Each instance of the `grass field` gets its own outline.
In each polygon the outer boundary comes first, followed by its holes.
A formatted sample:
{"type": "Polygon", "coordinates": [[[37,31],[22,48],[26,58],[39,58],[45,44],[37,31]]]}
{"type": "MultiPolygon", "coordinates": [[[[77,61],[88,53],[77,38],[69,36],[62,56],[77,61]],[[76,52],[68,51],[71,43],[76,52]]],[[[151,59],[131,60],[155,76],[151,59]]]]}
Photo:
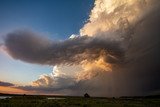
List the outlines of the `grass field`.
{"type": "Polygon", "coordinates": [[[92,98],[74,97],[52,97],[51,96],[49,100],[48,98],[50,97],[47,96],[13,96],[12,98],[0,99],[0,107],[160,107],[160,98],[92,98]]]}

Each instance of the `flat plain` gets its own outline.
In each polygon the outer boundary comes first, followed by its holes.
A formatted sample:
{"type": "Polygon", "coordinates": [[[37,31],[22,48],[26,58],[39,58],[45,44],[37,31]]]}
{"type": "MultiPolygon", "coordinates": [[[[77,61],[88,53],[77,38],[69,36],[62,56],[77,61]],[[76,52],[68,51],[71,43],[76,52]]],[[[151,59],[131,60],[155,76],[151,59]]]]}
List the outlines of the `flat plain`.
{"type": "Polygon", "coordinates": [[[131,97],[113,98],[104,98],[94,97],[88,98],[80,97],[62,96],[43,96],[25,95],[21,95],[19,96],[14,96],[7,98],[0,99],[0,107],[160,107],[160,98],[137,97],[131,97]]]}

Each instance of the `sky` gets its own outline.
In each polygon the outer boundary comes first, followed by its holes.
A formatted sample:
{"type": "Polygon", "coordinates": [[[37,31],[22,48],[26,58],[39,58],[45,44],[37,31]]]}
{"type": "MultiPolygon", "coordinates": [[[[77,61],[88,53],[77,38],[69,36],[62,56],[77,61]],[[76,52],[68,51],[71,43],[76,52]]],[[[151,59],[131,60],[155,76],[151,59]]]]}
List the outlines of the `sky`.
{"type": "Polygon", "coordinates": [[[55,1],[38,1],[34,0],[20,1],[6,1],[1,0],[0,7],[0,24],[0,48],[0,92],[9,93],[41,94],[58,95],[63,95],[82,96],[85,92],[92,96],[109,97],[132,96],[142,96],[160,94],[160,77],[160,63],[159,59],[160,49],[160,41],[159,34],[160,22],[159,18],[160,2],[159,0],[94,0],[83,0],[55,1]]]}
{"type": "MultiPolygon", "coordinates": [[[[0,0],[0,32],[1,42],[4,35],[9,32],[12,31],[19,29],[27,29],[44,34],[43,36],[56,40],[63,40],[68,38],[73,34],[78,34],[80,29],[87,20],[89,16],[90,11],[93,6],[93,1],[91,0],[76,0],[78,1],[72,0],[67,1],[61,0],[37,0],[13,0],[15,1],[9,0],[0,0]]],[[[23,62],[18,60],[14,60],[10,57],[5,55],[2,53],[0,53],[0,67],[1,65],[0,74],[0,79],[3,81],[13,82],[17,84],[27,84],[31,81],[35,80],[39,75],[45,73],[49,73],[52,69],[52,67],[50,66],[35,65],[23,62]]]]}

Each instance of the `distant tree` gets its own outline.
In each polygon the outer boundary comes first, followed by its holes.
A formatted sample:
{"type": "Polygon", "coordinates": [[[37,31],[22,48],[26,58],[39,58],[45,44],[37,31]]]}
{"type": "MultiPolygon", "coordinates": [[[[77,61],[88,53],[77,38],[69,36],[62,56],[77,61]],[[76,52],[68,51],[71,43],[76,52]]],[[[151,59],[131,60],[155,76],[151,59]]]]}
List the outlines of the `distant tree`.
{"type": "Polygon", "coordinates": [[[86,98],[90,98],[90,95],[87,93],[85,93],[84,96],[86,98]]]}

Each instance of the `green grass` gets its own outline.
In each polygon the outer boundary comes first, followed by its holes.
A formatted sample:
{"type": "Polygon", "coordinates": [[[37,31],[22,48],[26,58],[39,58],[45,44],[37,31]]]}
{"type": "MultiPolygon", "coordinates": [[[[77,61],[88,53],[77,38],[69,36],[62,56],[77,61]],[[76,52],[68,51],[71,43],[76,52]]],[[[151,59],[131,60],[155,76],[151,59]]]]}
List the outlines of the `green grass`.
{"type": "Polygon", "coordinates": [[[160,107],[160,99],[144,99],[140,98],[128,99],[124,99],[116,98],[118,99],[106,98],[92,98],[74,97],[62,97],[66,99],[48,99],[44,96],[17,96],[7,99],[0,99],[0,107],[160,107]]]}

